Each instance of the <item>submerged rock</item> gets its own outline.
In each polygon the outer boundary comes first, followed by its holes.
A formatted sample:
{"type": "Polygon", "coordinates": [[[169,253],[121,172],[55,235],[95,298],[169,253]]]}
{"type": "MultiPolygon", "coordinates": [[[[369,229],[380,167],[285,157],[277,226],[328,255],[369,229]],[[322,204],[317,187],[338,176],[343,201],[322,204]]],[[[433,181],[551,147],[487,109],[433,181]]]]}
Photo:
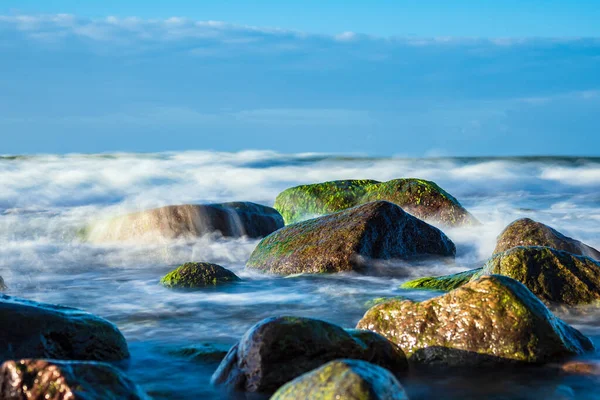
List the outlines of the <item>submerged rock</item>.
{"type": "Polygon", "coordinates": [[[374,330],[400,346],[407,355],[411,363],[461,366],[478,365],[492,365],[500,363],[543,363],[562,360],[570,356],[594,350],[591,341],[577,330],[556,317],[522,283],[504,276],[493,275],[482,277],[446,294],[423,302],[401,301],[392,301],[374,307],[367,312],[358,324],[357,328],[374,330]]]}
{"type": "Polygon", "coordinates": [[[490,259],[484,267],[482,273],[487,274],[498,274],[508,276],[521,282],[538,297],[548,303],[558,303],[570,305],[589,303],[600,299],[600,263],[587,257],[580,256],[546,247],[516,247],[496,255],[490,259]]]}
{"type": "Polygon", "coordinates": [[[546,225],[532,220],[528,218],[524,218],[515,221],[506,227],[497,240],[497,244],[493,254],[501,253],[515,247],[524,246],[542,246],[564,251],[577,255],[587,256],[600,261],[600,252],[597,250],[579,241],[566,236],[546,225]]]}
{"type": "Polygon", "coordinates": [[[365,259],[412,259],[429,256],[455,257],[455,245],[442,231],[410,215],[394,204],[384,201],[376,201],[322,217],[287,226],[275,232],[262,240],[251,254],[247,267],[267,272],[286,275],[301,273],[329,273],[347,271],[360,271],[366,268],[365,259]]]}
{"type": "Polygon", "coordinates": [[[560,366],[561,371],[568,374],[575,375],[600,376],[600,363],[596,361],[570,361],[560,366]]]}
{"type": "Polygon", "coordinates": [[[302,399],[325,400],[407,400],[408,398],[403,388],[394,375],[385,369],[373,364],[364,361],[347,359],[332,361],[313,371],[300,376],[282,387],[272,396],[270,400],[293,400],[302,399]]]}
{"type": "Polygon", "coordinates": [[[22,360],[20,361],[7,361],[0,368],[0,399],[9,400],[139,400],[148,398],[135,384],[120,371],[108,364],[95,362],[65,362],[50,360],[22,360]]]}
{"type": "Polygon", "coordinates": [[[209,286],[213,286],[240,281],[240,278],[230,271],[221,266],[215,264],[200,262],[202,263],[186,263],[180,266],[163,277],[160,282],[164,286],[170,288],[196,288],[209,286]]]}
{"type": "Polygon", "coordinates": [[[203,344],[197,345],[175,349],[169,351],[169,354],[189,359],[194,361],[205,362],[221,362],[231,347],[226,345],[205,343],[203,344]]]}
{"type": "Polygon", "coordinates": [[[330,361],[340,358],[360,359],[378,364],[397,374],[407,371],[406,357],[400,349],[376,333],[351,331],[350,333],[335,325],[315,319],[290,317],[267,318],[248,330],[237,345],[233,346],[212,377],[212,384],[226,385],[229,389],[265,393],[272,393],[285,383],[330,361]]]}
{"type": "Polygon", "coordinates": [[[130,357],[125,339],[115,325],[103,319],[76,309],[34,302],[0,294],[0,360],[31,358],[44,358],[74,360],[117,361],[130,357]]]}
{"type": "Polygon", "coordinates": [[[453,274],[434,277],[423,277],[403,283],[400,287],[406,289],[424,289],[446,291],[453,290],[467,283],[476,275],[480,273],[482,269],[480,268],[453,274]]]}
{"type": "Polygon", "coordinates": [[[273,208],[249,202],[232,202],[218,204],[196,205],[179,205],[157,208],[93,223],[81,232],[84,239],[96,243],[132,240],[150,242],[180,238],[191,238],[217,232],[227,237],[237,237],[246,236],[254,238],[264,237],[283,226],[283,217],[273,208]]]}
{"type": "Polygon", "coordinates": [[[274,206],[284,217],[286,224],[292,224],[306,219],[333,213],[362,204],[379,200],[385,200],[396,204],[411,214],[421,219],[448,226],[457,226],[468,224],[477,223],[476,219],[462,207],[456,199],[433,182],[413,178],[409,179],[397,179],[382,183],[374,180],[344,180],[297,186],[287,189],[278,195],[274,206]]]}

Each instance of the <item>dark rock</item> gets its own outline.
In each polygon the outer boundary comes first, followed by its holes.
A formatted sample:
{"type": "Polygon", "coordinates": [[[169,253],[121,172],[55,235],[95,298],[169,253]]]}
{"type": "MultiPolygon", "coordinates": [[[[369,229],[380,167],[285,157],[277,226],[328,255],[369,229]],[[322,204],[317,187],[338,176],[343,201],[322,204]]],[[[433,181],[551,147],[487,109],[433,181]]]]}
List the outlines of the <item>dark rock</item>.
{"type": "Polygon", "coordinates": [[[171,355],[182,357],[195,361],[202,362],[221,362],[227,354],[230,348],[230,346],[215,344],[210,344],[206,343],[204,344],[180,348],[169,351],[171,355]]]}
{"type": "Polygon", "coordinates": [[[135,384],[120,371],[108,364],[95,362],[79,362],[44,360],[22,360],[20,361],[6,361],[0,368],[0,398],[7,400],[139,400],[148,398],[135,384]]]}
{"type": "Polygon", "coordinates": [[[234,345],[212,377],[213,384],[226,385],[229,389],[265,393],[272,393],[285,383],[330,361],[341,358],[359,359],[379,364],[397,374],[405,372],[407,367],[406,358],[400,349],[379,335],[372,333],[348,332],[335,325],[315,319],[288,317],[280,317],[263,320],[247,331],[238,344],[234,345]]]}
{"type": "Polygon", "coordinates": [[[542,246],[564,251],[577,255],[587,256],[600,261],[600,252],[597,250],[579,241],[566,236],[546,225],[532,220],[528,218],[524,218],[515,221],[506,227],[497,240],[497,244],[493,254],[501,253],[515,247],[524,246],[542,246]]]}
{"type": "Polygon", "coordinates": [[[163,277],[160,282],[163,286],[171,288],[196,288],[209,286],[213,286],[240,281],[240,279],[232,272],[218,265],[209,263],[185,263],[163,277]]]}
{"type": "Polygon", "coordinates": [[[163,207],[126,215],[103,221],[99,221],[90,225],[81,232],[81,236],[86,240],[96,243],[133,240],[151,242],[181,238],[192,238],[216,232],[228,237],[237,237],[246,236],[254,238],[264,237],[283,226],[283,217],[273,208],[249,202],[232,202],[228,203],[201,205],[180,205],[163,207]]]}
{"type": "Polygon", "coordinates": [[[414,364],[433,364],[459,366],[494,365],[501,363],[543,363],[563,360],[571,356],[594,350],[591,341],[577,330],[556,317],[522,283],[504,276],[493,275],[482,277],[446,294],[423,302],[393,301],[378,305],[369,310],[358,324],[357,328],[374,330],[400,346],[414,364]]]}
{"type": "Polygon", "coordinates": [[[267,272],[279,274],[314,273],[327,273],[347,271],[365,271],[365,259],[411,259],[430,256],[455,257],[455,246],[449,238],[438,229],[410,215],[394,204],[384,201],[376,201],[322,217],[287,226],[275,232],[262,240],[250,256],[247,267],[267,272]]]}
{"type": "Polygon", "coordinates": [[[287,189],[278,195],[274,207],[280,211],[288,225],[306,219],[333,213],[359,205],[378,200],[384,200],[394,203],[418,218],[448,226],[456,226],[478,223],[475,218],[464,209],[456,199],[433,182],[419,179],[397,179],[382,183],[372,180],[349,180],[333,181],[315,184],[303,185],[287,189]]]}
{"type": "Polygon", "coordinates": [[[0,360],[31,358],[45,358],[75,360],[113,361],[122,360],[129,357],[126,341],[115,325],[103,319],[76,309],[34,302],[4,295],[0,295],[0,360]]]}
{"type": "Polygon", "coordinates": [[[282,387],[274,394],[271,400],[295,400],[300,399],[323,400],[407,400],[408,398],[403,388],[394,375],[385,369],[367,362],[358,360],[343,359],[330,362],[315,370],[300,376],[282,387]]]}

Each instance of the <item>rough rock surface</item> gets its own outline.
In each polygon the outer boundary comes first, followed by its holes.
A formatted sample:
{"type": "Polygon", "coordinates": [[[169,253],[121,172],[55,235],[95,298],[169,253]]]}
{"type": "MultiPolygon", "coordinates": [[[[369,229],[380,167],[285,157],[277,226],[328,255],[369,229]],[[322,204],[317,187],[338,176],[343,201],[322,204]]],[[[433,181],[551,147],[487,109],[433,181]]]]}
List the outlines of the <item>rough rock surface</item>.
{"type": "Polygon", "coordinates": [[[447,291],[453,290],[469,282],[473,276],[481,272],[481,268],[470,270],[454,274],[432,277],[424,277],[412,280],[404,283],[399,287],[406,289],[425,289],[447,291]]]}
{"type": "Polygon", "coordinates": [[[412,178],[410,179],[397,179],[382,183],[374,180],[345,180],[298,186],[287,189],[278,195],[274,207],[281,212],[287,224],[295,223],[303,220],[336,212],[362,204],[378,200],[385,200],[396,204],[411,214],[421,219],[448,226],[456,226],[477,223],[476,219],[464,209],[456,199],[433,182],[412,178]]]}
{"type": "Polygon", "coordinates": [[[132,241],[155,242],[179,238],[192,238],[216,232],[228,237],[237,237],[246,236],[254,238],[264,237],[283,226],[283,217],[273,208],[249,202],[234,202],[230,203],[199,205],[179,205],[163,207],[126,215],[91,224],[80,233],[85,240],[95,243],[122,241],[132,241]]]}
{"type": "Polygon", "coordinates": [[[384,201],[376,201],[336,213],[286,226],[263,239],[251,254],[247,267],[278,274],[313,273],[327,273],[347,271],[361,271],[366,269],[365,259],[412,259],[422,257],[453,257],[455,253],[455,245],[443,232],[405,212],[397,205],[384,201]]]}
{"type": "Polygon", "coordinates": [[[163,277],[160,282],[163,286],[171,288],[197,288],[209,286],[213,286],[235,282],[241,280],[234,273],[221,266],[214,264],[201,262],[203,263],[186,263],[180,266],[163,277]]]}
{"type": "Polygon", "coordinates": [[[108,364],[95,362],[69,362],[38,360],[21,360],[19,361],[7,361],[0,368],[0,398],[6,400],[139,400],[148,398],[135,384],[120,371],[108,364]]]}
{"type": "Polygon", "coordinates": [[[561,360],[571,356],[593,350],[592,342],[579,332],[556,317],[522,283],[504,276],[493,275],[482,277],[446,294],[423,302],[393,301],[375,306],[367,312],[358,324],[357,328],[374,330],[400,346],[409,358],[409,362],[417,364],[434,364],[460,366],[479,365],[492,365],[500,363],[542,363],[561,360]]]}
{"type": "Polygon", "coordinates": [[[364,361],[343,359],[330,362],[315,370],[305,374],[284,385],[272,396],[270,400],[293,400],[302,399],[325,400],[407,400],[408,398],[403,388],[394,375],[385,369],[373,364],[364,361]]]}
{"type": "Polygon", "coordinates": [[[126,341],[115,325],[103,319],[76,309],[34,302],[4,295],[0,295],[0,360],[4,360],[28,358],[46,358],[70,360],[116,361],[130,357],[126,341]]]}
{"type": "Polygon", "coordinates": [[[600,261],[600,252],[597,250],[579,241],[566,236],[546,225],[532,220],[528,218],[524,218],[515,221],[506,227],[497,240],[497,244],[493,254],[500,253],[519,246],[542,246],[564,251],[577,255],[587,256],[600,261]]]}
{"type": "Polygon", "coordinates": [[[376,333],[366,332],[347,331],[335,325],[315,319],[290,317],[279,317],[263,320],[248,330],[239,342],[233,346],[212,377],[213,384],[226,385],[229,389],[252,392],[271,393],[289,381],[330,361],[341,358],[359,359],[375,363],[397,374],[405,372],[407,368],[406,357],[399,348],[376,333]]]}

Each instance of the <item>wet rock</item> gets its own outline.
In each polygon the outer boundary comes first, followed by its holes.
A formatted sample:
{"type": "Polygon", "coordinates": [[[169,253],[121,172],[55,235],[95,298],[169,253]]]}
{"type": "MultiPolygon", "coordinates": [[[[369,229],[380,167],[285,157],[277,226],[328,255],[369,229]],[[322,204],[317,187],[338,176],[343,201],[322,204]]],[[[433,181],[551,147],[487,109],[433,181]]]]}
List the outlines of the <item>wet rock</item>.
{"type": "Polygon", "coordinates": [[[287,189],[278,195],[274,207],[281,212],[287,224],[295,223],[306,219],[333,213],[362,204],[379,200],[385,200],[396,204],[417,218],[448,226],[458,226],[468,224],[478,223],[475,218],[464,209],[456,199],[433,182],[419,179],[397,179],[386,182],[380,182],[372,180],[345,180],[298,186],[287,189]]]}
{"type": "Polygon", "coordinates": [[[223,360],[230,348],[230,346],[215,344],[204,343],[204,344],[180,348],[169,351],[171,355],[177,356],[200,362],[219,362],[223,360]]]}
{"type": "Polygon", "coordinates": [[[480,268],[453,274],[434,277],[424,277],[406,282],[400,286],[400,288],[409,289],[424,289],[446,291],[453,290],[469,282],[473,276],[480,274],[482,269],[480,268]]]}
{"type": "Polygon", "coordinates": [[[231,389],[251,392],[272,393],[285,383],[330,361],[341,358],[359,359],[375,363],[397,374],[405,372],[407,368],[406,358],[401,350],[381,336],[371,332],[363,333],[352,331],[350,333],[335,325],[315,319],[290,317],[280,317],[263,320],[248,330],[239,342],[229,352],[212,377],[212,384],[224,385],[231,389]]]}
{"type": "Polygon", "coordinates": [[[201,205],[179,205],[163,207],[126,215],[103,221],[95,222],[84,229],[81,233],[82,238],[94,243],[122,241],[130,241],[157,242],[180,238],[193,238],[216,232],[228,237],[237,237],[246,236],[254,238],[264,237],[283,226],[283,217],[273,208],[249,202],[232,202],[228,203],[201,205]]]}
{"type": "Polygon", "coordinates": [[[8,400],[139,400],[148,398],[135,384],[120,371],[108,364],[95,362],[81,362],[34,360],[22,360],[20,361],[7,361],[0,368],[0,398],[8,400]]]}
{"type": "Polygon", "coordinates": [[[577,255],[587,256],[600,261],[600,252],[597,250],[579,241],[566,236],[546,225],[532,220],[528,218],[524,218],[515,221],[506,227],[497,240],[497,244],[493,254],[501,253],[515,247],[524,246],[537,246],[550,247],[555,249],[565,251],[577,255]]]}
{"type": "Polygon", "coordinates": [[[35,302],[4,295],[0,295],[0,360],[31,358],[43,358],[77,360],[112,361],[122,360],[129,357],[129,353],[126,341],[115,325],[103,319],[76,309],[35,302]]]}
{"type": "Polygon", "coordinates": [[[304,374],[283,386],[272,396],[270,400],[295,400],[299,399],[332,400],[344,399],[349,400],[407,400],[408,398],[403,388],[394,375],[385,369],[367,362],[358,360],[343,359],[330,362],[311,372],[304,374]]]}
{"type": "Polygon", "coordinates": [[[568,374],[577,375],[600,376],[600,363],[593,361],[571,361],[566,363],[561,366],[561,371],[568,374]]]}
{"type": "Polygon", "coordinates": [[[574,328],[568,325],[553,315],[540,300],[536,297],[521,283],[505,276],[493,275],[482,277],[446,294],[423,302],[401,301],[392,301],[370,308],[358,324],[357,328],[374,330],[400,346],[414,364],[469,366],[495,365],[501,363],[543,363],[562,360],[570,356],[594,350],[591,341],[574,328]]]}
{"type": "Polygon", "coordinates": [[[483,268],[483,274],[498,274],[508,276],[521,282],[538,297],[547,303],[557,303],[571,305],[589,303],[600,299],[600,263],[587,257],[574,255],[565,251],[561,251],[546,247],[516,247],[492,257],[483,268]]]}
{"type": "Polygon", "coordinates": [[[455,245],[443,232],[403,211],[400,207],[385,201],[376,201],[325,216],[287,226],[262,239],[251,255],[246,267],[268,272],[285,275],[301,273],[329,273],[347,271],[357,271],[368,272],[365,260],[372,259],[413,259],[423,257],[455,257],[455,245]]]}
{"type": "Polygon", "coordinates": [[[370,308],[378,304],[381,304],[391,300],[407,300],[407,298],[403,296],[390,296],[388,297],[380,297],[369,300],[365,302],[365,306],[369,308],[370,308]]]}
{"type": "Polygon", "coordinates": [[[209,286],[213,286],[240,281],[240,279],[232,272],[218,265],[214,264],[201,262],[202,263],[186,263],[180,266],[163,277],[160,282],[164,286],[170,288],[199,288],[209,286]]]}
{"type": "Polygon", "coordinates": [[[7,288],[7,287],[2,277],[0,275],[0,290],[6,290],[7,288]]]}

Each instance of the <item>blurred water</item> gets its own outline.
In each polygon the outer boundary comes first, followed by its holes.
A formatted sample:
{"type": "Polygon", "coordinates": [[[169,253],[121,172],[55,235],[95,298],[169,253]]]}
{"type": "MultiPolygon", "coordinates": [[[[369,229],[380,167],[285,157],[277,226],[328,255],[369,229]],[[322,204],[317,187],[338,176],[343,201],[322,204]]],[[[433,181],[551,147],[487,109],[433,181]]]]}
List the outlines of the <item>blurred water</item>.
{"type": "MultiPolygon", "coordinates": [[[[0,274],[9,286],[8,294],[81,308],[115,322],[125,335],[133,353],[128,374],[158,399],[205,398],[227,398],[208,384],[216,363],[192,361],[168,353],[175,348],[203,343],[233,344],[253,323],[270,316],[287,314],[319,318],[353,328],[367,308],[365,302],[376,297],[401,294],[413,299],[425,299],[436,294],[431,292],[399,290],[398,285],[410,277],[455,272],[480,266],[493,250],[497,234],[514,219],[527,216],[553,226],[568,235],[600,249],[600,159],[547,158],[471,159],[410,159],[345,157],[314,154],[288,155],[257,151],[237,153],[191,152],[138,155],[134,154],[0,157],[0,274]],[[244,265],[257,240],[204,237],[193,241],[95,246],[78,241],[75,231],[92,219],[171,204],[221,202],[242,200],[272,205],[277,194],[289,186],[335,179],[368,178],[382,181],[402,177],[416,177],[434,180],[452,194],[484,224],[479,227],[444,230],[459,248],[456,264],[394,265],[398,272],[393,278],[367,277],[353,274],[285,278],[262,275],[244,270],[244,265]],[[166,290],[157,284],[161,276],[177,265],[187,261],[217,262],[243,277],[243,283],[222,288],[185,293],[166,290]]],[[[466,375],[412,376],[403,381],[413,400],[430,398],[549,399],[599,399],[595,378],[557,376],[536,370],[504,373],[503,377],[466,375]]],[[[561,316],[600,342],[600,311],[591,306],[580,310],[559,310],[561,316]]]]}

